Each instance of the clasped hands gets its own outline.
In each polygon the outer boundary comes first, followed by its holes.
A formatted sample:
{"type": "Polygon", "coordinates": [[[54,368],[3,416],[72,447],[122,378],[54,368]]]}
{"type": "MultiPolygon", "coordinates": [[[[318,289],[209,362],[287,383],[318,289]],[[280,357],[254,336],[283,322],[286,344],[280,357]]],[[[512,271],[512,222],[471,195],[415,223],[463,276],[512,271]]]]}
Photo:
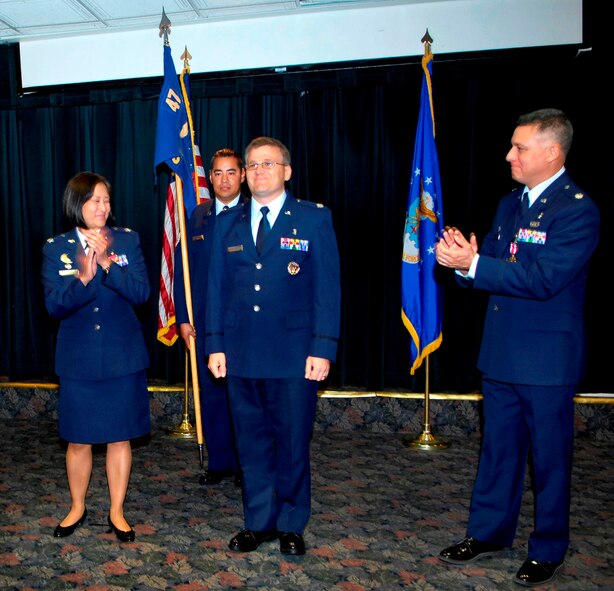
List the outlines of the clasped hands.
{"type": "Polygon", "coordinates": [[[104,269],[108,268],[111,263],[107,253],[110,244],[106,234],[103,230],[99,231],[95,230],[81,230],[86,239],[88,250],[88,254],[78,260],[80,272],[79,277],[85,286],[93,279],[96,274],[98,265],[104,269]]]}
{"type": "Polygon", "coordinates": [[[439,264],[459,271],[465,275],[468,271],[472,262],[478,251],[477,239],[472,232],[468,241],[457,228],[453,228],[446,226],[440,239],[436,247],[436,258],[439,264]]]}

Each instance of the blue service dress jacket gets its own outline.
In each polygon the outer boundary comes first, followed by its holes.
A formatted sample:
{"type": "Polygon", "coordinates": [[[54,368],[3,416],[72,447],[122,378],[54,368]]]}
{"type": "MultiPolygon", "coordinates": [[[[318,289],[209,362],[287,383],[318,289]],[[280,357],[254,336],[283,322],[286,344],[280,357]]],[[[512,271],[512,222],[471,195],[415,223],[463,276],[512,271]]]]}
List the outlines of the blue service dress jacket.
{"type": "Polygon", "coordinates": [[[130,229],[106,227],[104,231],[108,233],[110,257],[114,262],[107,273],[99,268],[93,280],[86,286],[78,279],[77,256],[85,256],[76,229],[49,239],[43,247],[43,261],[42,274],[46,307],[51,316],[61,321],[58,334],[55,367],[58,377],[76,380],[100,380],[128,375],[146,369],[149,361],[141,326],[133,307],[144,303],[149,296],[150,286],[138,234],[130,229]]]}
{"type": "Polygon", "coordinates": [[[235,208],[218,215],[209,278],[206,317],[207,326],[206,353],[225,352],[227,375],[246,378],[304,378],[306,357],[313,356],[335,361],[340,319],[340,293],[339,258],[330,210],[322,205],[296,199],[287,193],[285,202],[267,238],[263,252],[259,255],[255,246],[251,228],[251,207],[235,208]]]}
{"type": "Polygon", "coordinates": [[[488,379],[501,382],[542,386],[574,385],[580,382],[584,367],[585,342],[584,319],[585,284],[589,260],[598,242],[600,225],[599,211],[591,198],[565,172],[549,186],[523,216],[518,215],[521,190],[513,191],[501,200],[491,228],[479,250],[480,256],[473,281],[461,279],[462,283],[472,283],[474,288],[490,292],[478,367],[488,379]]]}

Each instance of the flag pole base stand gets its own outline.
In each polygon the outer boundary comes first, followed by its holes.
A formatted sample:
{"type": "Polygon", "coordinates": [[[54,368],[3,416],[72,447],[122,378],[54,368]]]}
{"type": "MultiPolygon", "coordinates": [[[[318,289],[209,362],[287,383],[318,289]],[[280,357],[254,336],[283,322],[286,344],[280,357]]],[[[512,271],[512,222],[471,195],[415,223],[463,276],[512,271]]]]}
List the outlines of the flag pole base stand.
{"type": "Polygon", "coordinates": [[[441,450],[446,449],[451,445],[447,442],[439,439],[432,434],[430,430],[430,425],[424,425],[424,428],[421,434],[417,437],[412,439],[408,438],[403,438],[403,446],[413,449],[434,450],[441,450]]]}
{"type": "Polygon", "coordinates": [[[194,439],[196,434],[194,427],[190,424],[188,416],[184,415],[181,423],[176,428],[167,430],[167,434],[172,437],[187,439],[194,439]]]}

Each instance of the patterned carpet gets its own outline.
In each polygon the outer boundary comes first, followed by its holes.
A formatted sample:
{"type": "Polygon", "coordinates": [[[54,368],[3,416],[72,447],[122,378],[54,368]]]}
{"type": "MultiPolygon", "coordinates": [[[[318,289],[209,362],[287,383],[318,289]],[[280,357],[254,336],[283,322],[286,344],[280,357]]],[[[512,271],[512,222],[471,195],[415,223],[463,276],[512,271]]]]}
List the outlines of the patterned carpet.
{"type": "MultiPolygon", "coordinates": [[[[486,559],[466,569],[442,564],[436,557],[440,549],[464,535],[470,493],[479,452],[479,421],[471,433],[441,427],[452,445],[443,451],[409,449],[405,444],[409,432],[393,432],[379,419],[364,425],[369,412],[380,413],[372,400],[341,410],[328,400],[320,400],[319,415],[313,437],[313,514],[304,538],[309,549],[304,557],[282,557],[276,542],[264,544],[255,553],[239,554],[227,550],[227,542],[242,526],[241,496],[231,479],[211,488],[199,485],[198,449],[194,441],[169,437],[164,427],[177,425],[159,416],[149,439],[135,443],[133,473],[125,511],[136,532],[136,543],[121,545],[106,527],[108,506],[103,451],[96,452],[88,502],[89,516],[84,526],[66,539],[53,539],[51,533],[68,508],[64,466],[64,450],[58,441],[54,413],[44,412],[46,402],[31,400],[39,412],[29,417],[0,418],[3,445],[0,457],[0,590],[66,590],[111,591],[116,589],[195,591],[229,589],[358,591],[408,589],[437,591],[521,589],[511,580],[526,554],[526,541],[531,528],[532,504],[528,483],[516,543],[499,557],[486,559]]],[[[584,591],[614,589],[614,560],[610,552],[614,527],[614,441],[603,436],[598,440],[585,434],[577,437],[573,480],[572,539],[564,571],[554,582],[540,589],[584,591]]],[[[464,414],[467,424],[478,419],[464,414]]]]}

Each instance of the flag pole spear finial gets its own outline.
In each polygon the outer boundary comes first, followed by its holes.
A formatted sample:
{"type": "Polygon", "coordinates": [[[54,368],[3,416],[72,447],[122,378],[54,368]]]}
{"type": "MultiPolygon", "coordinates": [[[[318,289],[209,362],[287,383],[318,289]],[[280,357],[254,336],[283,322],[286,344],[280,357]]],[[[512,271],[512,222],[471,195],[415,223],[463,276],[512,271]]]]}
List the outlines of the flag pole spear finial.
{"type": "Polygon", "coordinates": [[[171,32],[171,21],[167,16],[165,12],[164,7],[163,9],[162,16],[159,27],[159,36],[164,38],[164,44],[169,46],[169,41],[168,36],[171,32]]]}
{"type": "Polygon", "coordinates": [[[433,42],[433,40],[429,33],[428,28],[427,28],[425,33],[421,40],[421,41],[424,45],[424,50],[425,56],[430,55],[431,53],[431,45],[433,42]]]}
{"type": "Polygon", "coordinates": [[[189,71],[189,62],[192,58],[192,57],[188,50],[186,45],[183,53],[180,57],[180,59],[182,59],[184,63],[184,68],[188,69],[189,71]]]}

